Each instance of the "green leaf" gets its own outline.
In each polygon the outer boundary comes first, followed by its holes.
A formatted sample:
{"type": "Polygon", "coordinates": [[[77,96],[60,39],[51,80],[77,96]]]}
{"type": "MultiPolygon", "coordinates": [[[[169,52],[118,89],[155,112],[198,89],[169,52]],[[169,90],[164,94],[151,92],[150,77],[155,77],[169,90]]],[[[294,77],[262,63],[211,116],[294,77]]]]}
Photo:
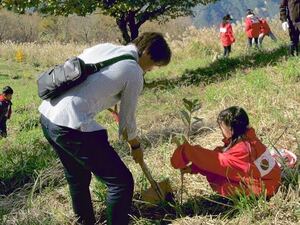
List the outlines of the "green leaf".
{"type": "Polygon", "coordinates": [[[186,109],[190,112],[191,112],[193,107],[193,103],[189,100],[185,98],[183,98],[183,102],[186,109]]]}
{"type": "Polygon", "coordinates": [[[187,112],[183,110],[179,111],[181,112],[181,116],[183,121],[185,124],[185,125],[189,125],[190,123],[191,118],[190,117],[188,113],[189,112],[187,112]]]}
{"type": "Polygon", "coordinates": [[[195,117],[192,118],[197,122],[203,121],[203,118],[195,117]]]}
{"type": "Polygon", "coordinates": [[[199,105],[194,106],[192,110],[192,112],[194,112],[198,111],[201,107],[200,103],[199,105]]]}

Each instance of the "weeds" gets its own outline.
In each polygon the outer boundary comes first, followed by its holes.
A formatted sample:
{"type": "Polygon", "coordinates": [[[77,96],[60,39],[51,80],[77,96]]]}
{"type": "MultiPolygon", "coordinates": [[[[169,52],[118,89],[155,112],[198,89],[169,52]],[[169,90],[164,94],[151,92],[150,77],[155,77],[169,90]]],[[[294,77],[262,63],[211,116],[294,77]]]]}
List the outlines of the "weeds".
{"type": "MultiPolygon", "coordinates": [[[[284,42],[280,47],[266,40],[264,50],[245,54],[242,27],[235,26],[237,41],[233,48],[232,56],[228,59],[212,61],[212,57],[220,51],[218,44],[217,33],[214,29],[204,30],[212,35],[208,35],[194,28],[190,28],[183,34],[181,39],[169,41],[174,54],[173,61],[166,67],[149,73],[145,78],[151,87],[145,89],[139,101],[137,116],[137,123],[141,129],[146,159],[153,172],[154,178],[169,177],[173,188],[177,193],[175,203],[150,210],[148,205],[139,201],[139,191],[145,189],[147,184],[140,170],[128,155],[127,148],[117,140],[116,127],[110,118],[102,114],[95,119],[107,128],[113,145],[130,169],[136,182],[136,189],[131,222],[135,224],[174,224],[178,225],[197,224],[299,224],[299,186],[295,178],[299,175],[299,169],[287,172],[292,179],[288,178],[286,183],[291,184],[286,190],[281,190],[267,202],[264,197],[254,198],[241,195],[231,200],[221,199],[213,194],[205,179],[198,176],[185,177],[185,191],[180,205],[180,177],[177,172],[171,168],[169,160],[174,148],[170,141],[170,136],[175,133],[183,134],[192,141],[209,148],[220,140],[220,134],[213,129],[204,135],[198,135],[205,122],[213,127],[215,114],[224,108],[233,105],[239,105],[247,109],[252,124],[263,137],[266,132],[271,139],[278,136],[277,133],[289,124],[289,132],[280,139],[276,146],[286,147],[294,152],[299,150],[299,117],[300,113],[299,84],[299,60],[286,57],[287,51],[284,42]],[[183,105],[182,112],[178,112],[183,105]]],[[[11,85],[15,90],[12,120],[8,124],[9,137],[0,141],[0,222],[10,225],[23,224],[58,224],[62,225],[73,224],[75,220],[72,213],[66,182],[62,180],[62,170],[56,170],[57,157],[43,138],[38,122],[37,106],[41,103],[36,94],[35,76],[42,70],[81,52],[87,46],[70,44],[63,45],[55,43],[41,45],[36,43],[18,44],[6,42],[0,44],[1,55],[0,64],[0,86],[11,85]],[[22,49],[26,57],[19,64],[15,60],[16,49],[22,49]]],[[[105,186],[93,178],[92,192],[97,219],[104,222],[103,212],[106,195],[105,186]]],[[[273,31],[283,38],[287,35],[277,29],[273,31]]]]}

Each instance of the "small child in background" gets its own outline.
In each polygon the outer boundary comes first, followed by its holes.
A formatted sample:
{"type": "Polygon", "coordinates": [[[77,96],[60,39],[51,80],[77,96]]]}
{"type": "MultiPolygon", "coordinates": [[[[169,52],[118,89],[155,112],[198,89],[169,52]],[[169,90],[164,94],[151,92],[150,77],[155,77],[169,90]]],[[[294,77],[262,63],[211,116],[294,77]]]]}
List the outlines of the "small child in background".
{"type": "Polygon", "coordinates": [[[6,138],[7,136],[7,128],[6,123],[7,119],[10,119],[12,111],[11,106],[12,106],[12,102],[11,101],[13,93],[13,89],[9,86],[5,86],[7,87],[4,87],[1,95],[0,96],[0,139],[1,137],[6,138]]]}
{"type": "Polygon", "coordinates": [[[276,193],[281,181],[281,171],[275,160],[267,149],[257,137],[253,128],[249,127],[249,121],[248,116],[243,108],[236,106],[232,106],[220,112],[217,121],[224,138],[224,146],[220,147],[216,147],[213,151],[204,148],[198,145],[193,146],[188,143],[185,143],[177,148],[171,158],[171,164],[176,169],[181,169],[182,173],[200,174],[206,177],[213,190],[223,196],[232,196],[239,193],[249,195],[253,194],[256,195],[264,194],[270,197],[276,193]]]}
{"type": "Polygon", "coordinates": [[[233,33],[232,27],[230,22],[232,19],[230,15],[228,14],[222,18],[224,19],[220,25],[220,36],[221,42],[224,48],[224,57],[228,57],[231,52],[231,46],[235,41],[235,39],[233,33]]]}
{"type": "Polygon", "coordinates": [[[260,33],[258,39],[259,46],[261,47],[262,45],[263,40],[265,36],[269,36],[275,43],[277,40],[277,38],[275,36],[272,32],[266,20],[267,19],[261,18],[260,20],[261,28],[260,33]]]}
{"type": "Polygon", "coordinates": [[[254,40],[255,46],[258,47],[258,38],[260,33],[261,27],[260,21],[259,19],[254,13],[251,9],[248,9],[245,21],[245,28],[246,34],[248,38],[248,46],[251,47],[252,47],[252,43],[254,38],[254,40]]]}

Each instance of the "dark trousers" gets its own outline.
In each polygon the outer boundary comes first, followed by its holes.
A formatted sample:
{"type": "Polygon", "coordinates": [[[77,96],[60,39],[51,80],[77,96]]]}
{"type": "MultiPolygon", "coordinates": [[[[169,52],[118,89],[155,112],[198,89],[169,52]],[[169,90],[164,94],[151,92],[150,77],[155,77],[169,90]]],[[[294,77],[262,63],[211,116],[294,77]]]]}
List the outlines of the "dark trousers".
{"type": "Polygon", "coordinates": [[[258,47],[258,37],[256,38],[248,38],[248,46],[251,47],[252,47],[253,40],[254,40],[255,46],[256,47],[258,47]]]}
{"type": "Polygon", "coordinates": [[[73,208],[75,215],[78,216],[78,221],[83,224],[90,225],[95,224],[95,220],[89,187],[91,179],[91,172],[108,187],[107,200],[107,220],[108,224],[119,225],[128,224],[128,216],[131,206],[134,185],[133,178],[131,173],[111,146],[108,141],[107,132],[104,130],[92,132],[82,132],[65,127],[55,125],[42,115],[41,117],[41,124],[45,136],[56,152],[64,166],[65,176],[69,185],[73,208]]]}
{"type": "Polygon", "coordinates": [[[7,119],[8,118],[4,117],[0,120],[0,137],[7,137],[7,128],[6,123],[7,119]]]}
{"type": "Polygon", "coordinates": [[[231,52],[231,45],[227,46],[224,46],[224,57],[228,57],[231,52]]]}
{"type": "Polygon", "coordinates": [[[289,23],[289,28],[290,44],[290,54],[296,56],[294,55],[299,55],[299,46],[298,48],[299,43],[300,29],[297,27],[293,26],[293,24],[291,23],[289,23]]]}

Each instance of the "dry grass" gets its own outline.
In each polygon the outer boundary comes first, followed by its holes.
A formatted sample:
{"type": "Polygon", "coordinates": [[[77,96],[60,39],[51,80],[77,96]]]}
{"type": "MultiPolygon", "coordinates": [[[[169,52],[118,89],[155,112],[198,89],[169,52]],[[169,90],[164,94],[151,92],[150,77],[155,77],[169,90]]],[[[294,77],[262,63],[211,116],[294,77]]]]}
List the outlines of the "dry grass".
{"type": "MultiPolygon", "coordinates": [[[[299,189],[280,190],[270,201],[259,200],[249,209],[217,203],[219,197],[213,193],[204,177],[196,175],[185,175],[183,205],[179,205],[180,193],[180,177],[179,172],[171,168],[169,160],[175,146],[171,141],[171,136],[183,132],[184,126],[180,118],[180,110],[183,106],[182,101],[183,97],[200,99],[202,106],[196,115],[204,118],[203,126],[208,127],[191,141],[210,149],[221,144],[222,137],[215,121],[219,111],[231,105],[239,105],[245,108],[249,114],[251,123],[265,144],[289,149],[299,154],[300,135],[299,130],[300,112],[299,59],[286,59],[286,54],[280,50],[280,45],[286,43],[287,35],[279,30],[279,22],[273,21],[272,25],[274,32],[280,39],[278,44],[265,40],[265,51],[245,53],[246,40],[240,24],[234,26],[237,42],[233,47],[232,57],[226,61],[213,62],[214,54],[220,54],[221,49],[216,28],[197,30],[191,26],[178,40],[169,40],[174,53],[174,60],[169,66],[147,75],[146,79],[156,81],[156,78],[176,79],[177,83],[146,88],[140,100],[137,116],[140,134],[145,151],[145,159],[155,179],[160,180],[169,177],[174,191],[176,204],[171,207],[149,208],[147,204],[142,204],[139,200],[139,192],[148,185],[140,169],[132,160],[125,145],[117,140],[117,128],[109,114],[103,113],[96,119],[107,128],[111,141],[135,177],[135,195],[132,219],[132,224],[166,224],[170,223],[178,225],[199,224],[241,224],[245,225],[256,224],[299,224],[299,189]],[[179,82],[188,68],[194,77],[205,74],[215,74],[225,77],[216,79],[208,84],[200,82],[196,84],[179,82]],[[272,55],[277,53],[277,57],[269,59],[272,55]],[[224,66],[225,73],[218,68],[224,66]],[[243,65],[243,60],[249,64],[243,65]]],[[[24,187],[0,198],[0,221],[7,225],[26,224],[75,224],[67,188],[61,169],[55,162],[50,167],[37,171],[30,182],[24,187]]],[[[0,57],[13,67],[22,67],[25,63],[29,67],[46,67],[60,62],[72,55],[77,55],[86,45],[61,45],[57,43],[40,45],[34,43],[18,45],[11,43],[1,43],[0,48],[0,57]],[[22,49],[25,54],[24,63],[15,63],[15,54],[18,49],[22,49]]],[[[19,93],[27,93],[24,97],[17,93],[14,107],[18,112],[14,118],[20,122],[12,122],[11,129],[14,133],[7,141],[10,146],[23,135],[18,126],[29,119],[23,115],[31,115],[24,105],[38,105],[38,98],[32,97],[35,90],[34,81],[30,79],[11,80],[7,76],[5,82],[0,81],[1,87],[6,82],[11,82],[19,93]]],[[[94,179],[91,188],[94,201],[95,211],[100,222],[105,222],[104,207],[104,188],[94,179]]],[[[4,147],[4,143],[0,141],[0,148],[4,147]]]]}

